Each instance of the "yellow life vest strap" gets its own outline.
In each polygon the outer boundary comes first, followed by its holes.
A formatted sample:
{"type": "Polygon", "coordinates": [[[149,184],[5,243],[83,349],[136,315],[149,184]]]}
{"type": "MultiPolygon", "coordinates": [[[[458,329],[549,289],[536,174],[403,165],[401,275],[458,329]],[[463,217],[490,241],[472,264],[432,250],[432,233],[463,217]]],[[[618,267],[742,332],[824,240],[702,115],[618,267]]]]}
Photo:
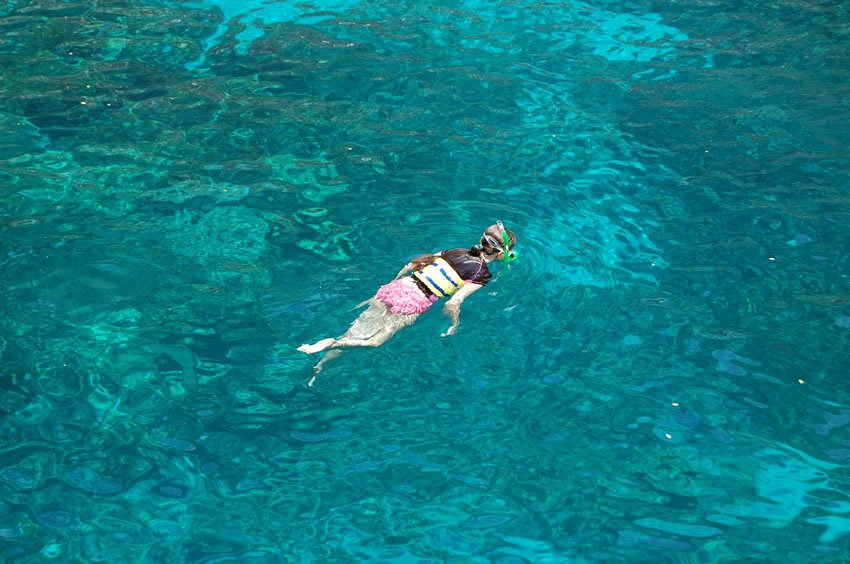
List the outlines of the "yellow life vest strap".
{"type": "Polygon", "coordinates": [[[435,295],[439,297],[448,297],[457,291],[464,283],[459,274],[443,259],[438,257],[432,264],[426,266],[413,274],[421,282],[435,295]]]}

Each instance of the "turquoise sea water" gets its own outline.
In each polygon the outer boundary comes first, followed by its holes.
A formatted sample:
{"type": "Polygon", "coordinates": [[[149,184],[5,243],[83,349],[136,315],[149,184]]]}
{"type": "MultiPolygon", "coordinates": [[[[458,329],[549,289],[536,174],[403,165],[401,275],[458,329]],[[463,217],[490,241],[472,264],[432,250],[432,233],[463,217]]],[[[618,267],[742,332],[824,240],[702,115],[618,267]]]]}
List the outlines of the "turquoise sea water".
{"type": "Polygon", "coordinates": [[[586,2],[460,1],[199,2],[0,1],[0,403],[0,561],[216,562],[639,562],[842,561],[850,551],[850,143],[850,2],[586,2]],[[313,361],[294,347],[345,330],[357,313],[351,311],[416,254],[475,243],[483,229],[498,218],[517,232],[522,259],[465,303],[457,335],[440,338],[448,323],[436,307],[380,349],[348,351],[308,386],[313,361]]]}

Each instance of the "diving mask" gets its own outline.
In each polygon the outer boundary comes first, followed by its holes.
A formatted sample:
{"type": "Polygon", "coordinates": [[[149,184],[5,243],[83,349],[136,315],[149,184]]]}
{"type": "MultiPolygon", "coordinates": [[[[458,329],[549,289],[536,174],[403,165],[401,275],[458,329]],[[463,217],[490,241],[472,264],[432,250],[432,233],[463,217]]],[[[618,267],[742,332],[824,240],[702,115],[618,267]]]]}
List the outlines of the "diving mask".
{"type": "Polygon", "coordinates": [[[503,241],[502,248],[504,255],[503,259],[506,263],[510,263],[518,258],[518,254],[515,248],[510,248],[510,238],[507,231],[502,222],[498,219],[497,226],[499,227],[503,241]]]}

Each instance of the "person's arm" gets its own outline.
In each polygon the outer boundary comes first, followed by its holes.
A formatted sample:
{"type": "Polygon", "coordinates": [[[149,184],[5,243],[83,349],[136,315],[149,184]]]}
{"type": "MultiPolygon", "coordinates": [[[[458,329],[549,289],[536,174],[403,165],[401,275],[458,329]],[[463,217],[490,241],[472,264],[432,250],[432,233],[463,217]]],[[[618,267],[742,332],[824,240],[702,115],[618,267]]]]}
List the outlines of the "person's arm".
{"type": "Polygon", "coordinates": [[[450,318],[452,323],[451,327],[441,336],[446,336],[453,335],[457,330],[459,323],[459,319],[460,307],[463,301],[469,296],[481,288],[481,285],[474,283],[465,283],[459,290],[458,289],[446,303],[444,307],[444,314],[450,318]]]}
{"type": "Polygon", "coordinates": [[[414,268],[412,263],[408,263],[401,269],[395,277],[394,280],[397,279],[411,271],[414,268]]]}

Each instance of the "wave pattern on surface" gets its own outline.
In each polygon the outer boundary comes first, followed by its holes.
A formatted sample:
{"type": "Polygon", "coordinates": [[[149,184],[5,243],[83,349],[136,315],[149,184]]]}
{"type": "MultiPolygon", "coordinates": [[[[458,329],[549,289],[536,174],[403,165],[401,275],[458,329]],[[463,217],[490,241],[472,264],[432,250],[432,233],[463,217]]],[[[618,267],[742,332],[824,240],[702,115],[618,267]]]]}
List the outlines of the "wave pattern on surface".
{"type": "Polygon", "coordinates": [[[839,558],[850,549],[846,473],[850,459],[850,398],[843,383],[850,340],[848,192],[846,7],[832,3],[671,3],[648,10],[643,3],[415,2],[127,2],[120,4],[18,0],[0,3],[4,80],[0,114],[0,409],[0,559],[11,561],[316,561],[648,561],[839,558]],[[356,306],[417,253],[476,243],[482,229],[499,218],[517,232],[522,259],[465,304],[459,334],[441,340],[447,320],[432,312],[380,349],[345,352],[308,390],[311,363],[294,346],[345,329],[356,306]]]}

